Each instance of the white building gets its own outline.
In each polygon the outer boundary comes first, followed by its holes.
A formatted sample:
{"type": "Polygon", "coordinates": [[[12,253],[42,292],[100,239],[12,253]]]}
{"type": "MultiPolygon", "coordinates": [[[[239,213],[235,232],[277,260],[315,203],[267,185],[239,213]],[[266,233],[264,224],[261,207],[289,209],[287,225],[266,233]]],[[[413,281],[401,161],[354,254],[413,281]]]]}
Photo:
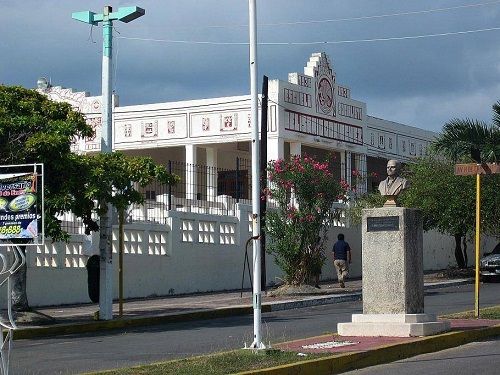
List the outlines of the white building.
{"type": "MultiPolygon", "coordinates": [[[[274,160],[304,153],[321,157],[328,153],[334,153],[340,164],[338,176],[350,183],[353,168],[365,175],[375,172],[384,177],[386,160],[393,158],[404,162],[424,154],[435,133],[417,128],[369,116],[366,103],[352,98],[351,88],[338,82],[330,60],[323,52],[312,55],[302,73],[289,73],[288,81],[270,80],[269,85],[267,160],[274,160]]],[[[131,155],[147,155],[164,164],[170,161],[230,170],[235,169],[235,158],[251,159],[250,95],[127,106],[120,107],[115,97],[113,148],[131,155]]],[[[89,123],[96,129],[96,136],[92,139],[80,140],[73,149],[78,152],[100,151],[101,98],[59,87],[51,87],[44,90],[50,98],[69,102],[85,114],[89,123]]],[[[207,191],[194,191],[197,182],[195,172],[185,175],[187,185],[186,198],[206,197],[213,200],[217,190],[217,176],[212,177],[213,181],[205,181],[201,183],[207,191]]],[[[369,189],[377,182],[368,180],[369,189]]]]}
{"type": "MultiPolygon", "coordinates": [[[[152,156],[155,161],[169,166],[184,181],[174,190],[162,190],[157,185],[145,188],[146,205],[132,208],[125,230],[125,298],[240,288],[246,243],[252,234],[251,206],[249,201],[251,146],[250,95],[119,107],[115,96],[113,116],[113,148],[130,155],[152,156]]],[[[424,154],[435,133],[369,116],[365,102],[354,99],[349,87],[338,82],[329,58],[323,52],[312,55],[302,73],[290,73],[287,81],[269,80],[267,159],[272,160],[305,153],[321,157],[333,152],[338,163],[335,175],[352,183],[352,170],[356,169],[365,177],[376,171],[383,179],[387,159],[398,159],[404,162],[424,154]]],[[[71,243],[47,243],[28,255],[28,297],[32,306],[52,304],[88,302],[84,249],[86,245],[82,232],[73,231],[71,243]]],[[[83,113],[96,131],[95,138],[78,140],[74,145],[74,152],[95,152],[100,151],[101,97],[60,87],[48,87],[40,90],[54,100],[68,102],[83,113]]],[[[441,269],[454,263],[454,239],[434,232],[424,234],[424,270],[441,269]]],[[[328,250],[339,231],[344,232],[354,251],[352,277],[361,276],[361,236],[359,227],[347,228],[339,221],[329,234],[328,250]]],[[[267,281],[272,284],[282,275],[270,257],[267,263],[267,281]]],[[[378,184],[378,180],[363,178],[358,190],[371,189],[378,184]]],[[[326,261],[322,276],[325,280],[335,276],[331,261],[326,261]]],[[[116,226],[114,232],[114,253],[116,253],[116,226]]]]}

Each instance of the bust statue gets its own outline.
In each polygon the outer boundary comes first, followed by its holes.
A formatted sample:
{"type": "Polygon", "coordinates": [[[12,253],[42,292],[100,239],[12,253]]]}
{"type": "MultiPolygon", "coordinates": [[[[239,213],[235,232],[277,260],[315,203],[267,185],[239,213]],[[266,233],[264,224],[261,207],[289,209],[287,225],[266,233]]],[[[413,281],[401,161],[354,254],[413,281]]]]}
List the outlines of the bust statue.
{"type": "Polygon", "coordinates": [[[396,160],[389,160],[387,164],[387,178],[380,182],[379,186],[379,190],[382,196],[388,196],[388,200],[385,205],[395,205],[394,198],[402,192],[405,189],[409,187],[409,182],[404,178],[399,176],[401,169],[401,164],[396,160]]]}

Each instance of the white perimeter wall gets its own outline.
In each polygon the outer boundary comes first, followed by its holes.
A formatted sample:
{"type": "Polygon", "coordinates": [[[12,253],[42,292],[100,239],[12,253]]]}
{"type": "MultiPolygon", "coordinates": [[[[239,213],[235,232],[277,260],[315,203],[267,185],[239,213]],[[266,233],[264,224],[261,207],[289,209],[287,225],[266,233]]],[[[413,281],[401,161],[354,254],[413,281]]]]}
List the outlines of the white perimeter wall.
{"type": "MultiPolygon", "coordinates": [[[[166,226],[150,222],[125,225],[124,288],[124,298],[146,297],[211,291],[232,290],[241,288],[246,242],[251,235],[251,206],[239,204],[235,216],[222,216],[170,211],[166,226]]],[[[85,265],[88,258],[82,254],[83,235],[75,235],[68,244],[47,242],[44,248],[29,248],[27,256],[28,265],[27,288],[29,304],[34,307],[41,306],[90,302],[87,289],[87,272],[85,265]]],[[[424,270],[439,270],[455,265],[453,237],[447,236],[432,231],[424,233],[424,270]]],[[[358,226],[349,228],[334,227],[330,231],[325,248],[327,259],[322,272],[322,280],[335,280],[336,276],[333,268],[331,248],[339,233],[343,233],[353,252],[350,277],[361,277],[361,230],[358,226]]],[[[282,274],[270,255],[266,259],[268,284],[279,283],[282,274]]],[[[118,281],[117,227],[114,231],[115,299],[118,292],[118,281]]],[[[482,252],[489,251],[497,244],[493,239],[482,239],[482,252]]],[[[469,264],[474,264],[474,246],[468,244],[469,264]]],[[[6,286],[0,289],[0,304],[6,305],[6,286]]],[[[246,269],[244,288],[251,287],[246,269]]],[[[248,250],[249,262],[252,265],[252,247],[250,243],[248,250]]],[[[96,237],[93,246],[98,245],[96,237]]]]}

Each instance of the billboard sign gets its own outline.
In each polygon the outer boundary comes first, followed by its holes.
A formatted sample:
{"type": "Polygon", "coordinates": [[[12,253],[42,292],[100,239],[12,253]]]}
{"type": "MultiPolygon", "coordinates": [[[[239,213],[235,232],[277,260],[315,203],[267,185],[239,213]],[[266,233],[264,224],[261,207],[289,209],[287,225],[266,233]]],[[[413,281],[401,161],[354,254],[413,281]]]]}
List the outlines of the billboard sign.
{"type": "Polygon", "coordinates": [[[38,212],[37,197],[37,173],[14,173],[12,174],[0,174],[0,240],[7,240],[15,238],[30,239],[35,239],[38,235],[38,220],[40,216],[38,212]]]}

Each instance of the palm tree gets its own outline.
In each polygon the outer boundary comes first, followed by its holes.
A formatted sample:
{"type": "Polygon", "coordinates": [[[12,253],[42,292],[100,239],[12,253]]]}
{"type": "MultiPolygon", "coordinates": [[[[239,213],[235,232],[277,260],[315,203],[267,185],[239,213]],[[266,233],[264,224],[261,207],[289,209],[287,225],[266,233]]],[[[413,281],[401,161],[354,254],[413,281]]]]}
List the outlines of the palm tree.
{"type": "Polygon", "coordinates": [[[478,120],[464,119],[453,119],[444,124],[442,134],[434,141],[434,148],[439,152],[450,158],[454,161],[465,160],[469,158],[478,163],[491,162],[497,162],[500,158],[500,100],[493,105],[493,123],[490,125],[478,120]]]}
{"type": "Polygon", "coordinates": [[[500,127],[500,101],[499,101],[493,105],[493,112],[494,110],[493,119],[493,124],[497,126],[498,127],[500,127]]]}
{"type": "MultiPolygon", "coordinates": [[[[490,125],[480,121],[468,119],[453,119],[444,124],[442,134],[437,138],[433,144],[435,150],[448,157],[454,162],[463,161],[475,161],[476,163],[497,162],[500,158],[500,100],[493,105],[493,123],[490,125]]],[[[467,258],[465,233],[455,233],[455,256],[460,267],[467,266],[467,258]]]]}

